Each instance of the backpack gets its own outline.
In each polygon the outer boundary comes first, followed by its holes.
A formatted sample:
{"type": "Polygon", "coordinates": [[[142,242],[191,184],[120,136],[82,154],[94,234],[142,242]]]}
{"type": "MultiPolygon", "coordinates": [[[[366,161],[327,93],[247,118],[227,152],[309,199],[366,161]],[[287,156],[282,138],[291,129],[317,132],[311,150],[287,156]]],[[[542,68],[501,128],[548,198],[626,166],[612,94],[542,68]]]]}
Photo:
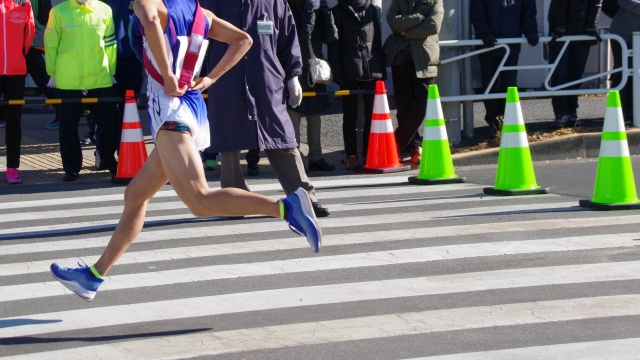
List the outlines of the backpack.
{"type": "Polygon", "coordinates": [[[617,12],[619,8],[618,0],[603,0],[601,10],[605,15],[611,18],[613,18],[617,12]]]}

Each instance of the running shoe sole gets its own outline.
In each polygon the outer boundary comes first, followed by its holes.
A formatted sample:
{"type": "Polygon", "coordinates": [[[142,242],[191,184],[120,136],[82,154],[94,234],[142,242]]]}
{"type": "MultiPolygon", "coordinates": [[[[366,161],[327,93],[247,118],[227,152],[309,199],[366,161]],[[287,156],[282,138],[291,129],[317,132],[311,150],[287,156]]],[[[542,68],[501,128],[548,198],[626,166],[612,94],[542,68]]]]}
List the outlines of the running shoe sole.
{"type": "Polygon", "coordinates": [[[62,284],[68,289],[76,294],[85,301],[90,302],[94,299],[96,292],[88,290],[83,287],[75,281],[63,279],[55,275],[55,272],[52,271],[52,276],[62,284]]]}
{"type": "Polygon", "coordinates": [[[307,239],[314,252],[318,252],[320,250],[322,241],[322,232],[317,220],[317,218],[313,209],[311,201],[307,191],[301,188],[300,188],[294,192],[300,200],[300,202],[304,215],[308,217],[314,225],[317,230],[318,234],[317,244],[312,243],[311,239],[307,235],[307,239]]]}

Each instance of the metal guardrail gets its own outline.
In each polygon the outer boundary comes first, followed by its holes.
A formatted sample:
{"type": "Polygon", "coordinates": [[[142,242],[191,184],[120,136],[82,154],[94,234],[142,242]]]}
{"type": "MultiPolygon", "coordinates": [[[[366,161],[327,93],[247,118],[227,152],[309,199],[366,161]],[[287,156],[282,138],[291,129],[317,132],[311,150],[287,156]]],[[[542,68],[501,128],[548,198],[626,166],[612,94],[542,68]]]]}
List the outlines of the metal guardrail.
{"type": "MultiPolygon", "coordinates": [[[[497,39],[497,44],[492,48],[484,48],[472,51],[443,60],[441,64],[449,63],[499,49],[505,49],[505,53],[498,69],[494,75],[490,84],[483,94],[448,96],[441,97],[441,102],[455,102],[506,98],[506,93],[489,93],[500,72],[508,70],[533,70],[546,69],[550,70],[544,83],[546,91],[527,91],[520,94],[520,98],[546,97],[572,95],[605,94],[610,90],[619,90],[623,88],[630,73],[627,58],[633,54],[627,47],[626,43],[620,36],[611,34],[601,34],[603,41],[616,41],[620,44],[623,54],[628,54],[622,58],[622,67],[600,73],[568,83],[553,87],[549,83],[551,78],[570,42],[575,41],[595,41],[595,37],[585,36],[565,36],[557,39],[557,42],[564,44],[555,62],[550,64],[513,66],[504,66],[510,53],[509,44],[527,44],[526,38],[505,38],[497,39]],[[562,89],[613,74],[623,72],[622,80],[619,85],[611,89],[594,89],[562,90],[562,89]]],[[[459,47],[482,46],[483,42],[479,40],[453,40],[453,41],[440,41],[440,47],[459,47]]],[[[547,43],[551,41],[552,37],[540,37],[540,43],[547,43]]]]}
{"type": "MultiPolygon", "coordinates": [[[[458,95],[441,97],[441,102],[464,102],[480,100],[506,98],[506,93],[489,93],[498,77],[500,72],[510,70],[550,70],[543,84],[546,90],[521,92],[520,98],[529,98],[574,95],[606,94],[609,90],[621,90],[626,84],[629,76],[635,75],[633,81],[634,94],[640,94],[640,32],[635,32],[633,36],[633,50],[629,50],[626,43],[620,36],[611,34],[601,34],[603,41],[617,41],[620,45],[623,54],[621,67],[605,71],[579,80],[556,86],[551,86],[549,82],[569,44],[575,41],[595,41],[596,38],[588,36],[563,36],[556,41],[564,44],[555,62],[550,64],[513,66],[504,65],[510,53],[509,44],[527,44],[526,38],[505,38],[497,39],[496,45],[492,48],[484,48],[467,52],[463,54],[442,60],[441,65],[465,59],[498,49],[504,49],[505,53],[499,67],[494,75],[490,84],[483,94],[458,95]],[[562,90],[569,87],[620,72],[622,73],[621,83],[610,89],[592,89],[562,90]],[[633,57],[632,68],[629,68],[628,57],[633,57]]],[[[0,105],[54,104],[73,103],[122,102],[124,98],[115,97],[111,98],[44,99],[0,101],[0,105]]],[[[365,94],[372,94],[372,91],[362,90],[340,90],[333,92],[303,92],[303,97],[326,96],[345,96],[365,94]]],[[[482,40],[454,40],[439,42],[440,47],[461,47],[466,48],[483,45],[482,40]]],[[[640,102],[634,102],[634,127],[640,127],[640,102]]],[[[553,37],[540,37],[539,44],[549,43],[553,37]]],[[[137,99],[145,99],[145,96],[138,96],[137,99]]],[[[465,126],[470,125],[465,122],[465,126]]]]}
{"type": "MultiPolygon", "coordinates": [[[[109,97],[105,98],[78,98],[56,99],[30,99],[16,100],[0,101],[0,106],[9,105],[42,105],[46,104],[51,105],[55,105],[69,103],[73,103],[92,104],[100,102],[122,102],[126,100],[126,98],[118,97],[109,97]]],[[[330,96],[345,96],[367,94],[374,94],[374,92],[369,90],[338,90],[340,91],[328,92],[303,92],[303,97],[330,96]]],[[[135,97],[136,100],[147,99],[143,94],[135,97]]],[[[203,98],[208,98],[208,94],[203,94],[203,98]]]]}

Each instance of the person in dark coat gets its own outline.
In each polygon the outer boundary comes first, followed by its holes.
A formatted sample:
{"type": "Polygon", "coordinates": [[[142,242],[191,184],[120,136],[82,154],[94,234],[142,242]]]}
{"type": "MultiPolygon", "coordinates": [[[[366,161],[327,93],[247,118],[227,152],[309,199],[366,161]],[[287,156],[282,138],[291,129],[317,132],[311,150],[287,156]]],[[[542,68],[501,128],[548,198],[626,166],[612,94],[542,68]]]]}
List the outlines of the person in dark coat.
{"type": "MultiPolygon", "coordinates": [[[[124,98],[127,90],[133,90],[135,95],[139,95],[142,89],[143,79],[143,69],[142,64],[137,58],[130,44],[129,33],[129,26],[134,15],[133,8],[134,1],[130,0],[105,0],[103,1],[111,7],[115,27],[118,51],[115,76],[116,82],[115,88],[119,97],[124,98]]],[[[125,102],[118,103],[121,116],[114,122],[114,148],[119,151],[125,102]]]]}
{"type": "MultiPolygon", "coordinates": [[[[323,43],[330,44],[337,40],[337,33],[329,7],[325,0],[320,4],[319,0],[288,0],[296,25],[303,63],[303,68],[301,77],[301,85],[303,92],[326,92],[326,86],[322,84],[311,85],[309,69],[309,60],[314,56],[320,59],[324,59],[323,52],[323,43]]],[[[288,107],[288,113],[293,123],[297,142],[300,143],[300,120],[305,115],[307,122],[307,141],[309,148],[309,171],[333,171],[335,167],[327,163],[322,156],[321,137],[321,113],[330,107],[329,100],[325,95],[313,97],[303,98],[302,103],[296,108],[288,107]]]]}
{"type": "MultiPolygon", "coordinates": [[[[640,0],[618,0],[619,7],[610,25],[609,32],[620,36],[624,39],[628,47],[632,48],[632,36],[633,32],[640,31],[640,0]]],[[[627,82],[620,92],[622,109],[625,123],[631,125],[634,119],[633,108],[633,86],[632,79],[628,78],[627,82]]],[[[612,52],[614,60],[614,69],[622,67],[623,57],[621,45],[616,41],[611,41],[612,52]]],[[[612,86],[617,87],[620,83],[622,79],[622,73],[619,72],[612,75],[612,86]]],[[[629,64],[632,64],[632,57],[628,57],[629,64]]]]}
{"type": "MultiPolygon", "coordinates": [[[[233,187],[249,190],[241,171],[239,159],[240,151],[250,149],[263,149],[286,194],[294,193],[300,187],[309,193],[316,216],[329,216],[329,211],[317,202],[314,187],[306,175],[296,139],[292,122],[287,113],[285,93],[285,83],[290,91],[289,105],[298,107],[303,97],[298,78],[302,73],[302,60],[294,20],[286,0],[203,0],[201,4],[220,18],[248,33],[253,41],[253,45],[241,62],[231,69],[209,88],[209,119],[212,137],[210,151],[220,153],[221,162],[220,166],[222,187],[233,187]]],[[[209,52],[209,67],[215,66],[224,55],[228,46],[220,42],[211,42],[209,52]]]]}
{"type": "Polygon", "coordinates": [[[426,111],[428,87],[435,82],[440,61],[439,34],[443,22],[444,12],[442,0],[429,1],[425,0],[392,0],[387,13],[387,21],[393,32],[386,40],[383,46],[385,51],[386,65],[391,66],[397,111],[398,127],[395,131],[396,142],[400,150],[404,148],[411,154],[411,161],[416,164],[421,161],[422,141],[418,131],[424,120],[426,111]]]}
{"type": "MultiPolygon", "coordinates": [[[[471,4],[471,20],[477,39],[482,39],[485,47],[492,48],[496,43],[498,38],[518,38],[525,35],[530,46],[537,46],[539,39],[537,17],[536,0],[473,0],[471,4]]],[[[487,89],[505,54],[504,50],[500,49],[483,53],[478,56],[482,74],[483,93],[487,89]]],[[[503,117],[506,104],[505,99],[484,100],[486,112],[485,119],[494,137],[501,129],[501,123],[498,117],[503,117]]],[[[506,93],[507,87],[517,86],[517,71],[501,71],[490,92],[506,93]]],[[[520,44],[511,44],[510,49],[510,54],[507,58],[504,66],[517,66],[520,52],[520,44]]]]}
{"type": "MultiPolygon", "coordinates": [[[[597,41],[601,41],[596,26],[602,0],[551,0],[548,18],[550,35],[552,39],[549,44],[549,62],[552,63],[556,61],[565,43],[555,41],[566,35],[587,35],[596,37],[597,41]]],[[[551,78],[550,84],[554,87],[581,79],[585,69],[590,47],[598,42],[574,41],[569,43],[551,78]]],[[[569,122],[575,124],[578,120],[577,112],[578,104],[578,95],[571,96],[558,96],[552,97],[552,104],[555,116],[555,120],[552,127],[557,129],[566,127],[569,122]]],[[[563,88],[562,90],[580,89],[581,84],[563,88]]]]}
{"type": "MultiPolygon", "coordinates": [[[[382,48],[381,31],[376,8],[372,6],[370,0],[338,0],[338,4],[331,9],[338,32],[339,40],[329,45],[329,60],[334,76],[334,81],[340,86],[341,90],[375,90],[375,80],[386,80],[386,71],[384,53],[382,48]]],[[[342,100],[343,106],[343,136],[347,161],[347,169],[354,169],[357,165],[357,135],[356,128],[358,101],[358,96],[344,96],[342,100]]],[[[365,121],[363,139],[363,157],[366,157],[373,107],[374,95],[363,95],[365,121]]]]}

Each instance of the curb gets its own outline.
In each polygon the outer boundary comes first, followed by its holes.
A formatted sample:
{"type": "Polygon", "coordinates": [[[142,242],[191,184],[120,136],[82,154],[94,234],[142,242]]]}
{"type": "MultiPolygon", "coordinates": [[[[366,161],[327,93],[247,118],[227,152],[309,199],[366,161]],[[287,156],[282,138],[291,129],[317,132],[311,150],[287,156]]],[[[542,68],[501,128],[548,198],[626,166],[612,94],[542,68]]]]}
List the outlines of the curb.
{"type": "MultiPolygon", "coordinates": [[[[530,143],[530,147],[533,161],[561,160],[581,158],[585,159],[590,158],[598,158],[602,133],[587,133],[583,134],[573,134],[545,141],[530,143]]],[[[491,149],[481,150],[469,153],[456,154],[452,156],[454,162],[456,166],[490,165],[497,165],[499,148],[493,148],[491,149]]],[[[640,155],[640,129],[629,129],[627,133],[630,155],[640,155]]]]}

